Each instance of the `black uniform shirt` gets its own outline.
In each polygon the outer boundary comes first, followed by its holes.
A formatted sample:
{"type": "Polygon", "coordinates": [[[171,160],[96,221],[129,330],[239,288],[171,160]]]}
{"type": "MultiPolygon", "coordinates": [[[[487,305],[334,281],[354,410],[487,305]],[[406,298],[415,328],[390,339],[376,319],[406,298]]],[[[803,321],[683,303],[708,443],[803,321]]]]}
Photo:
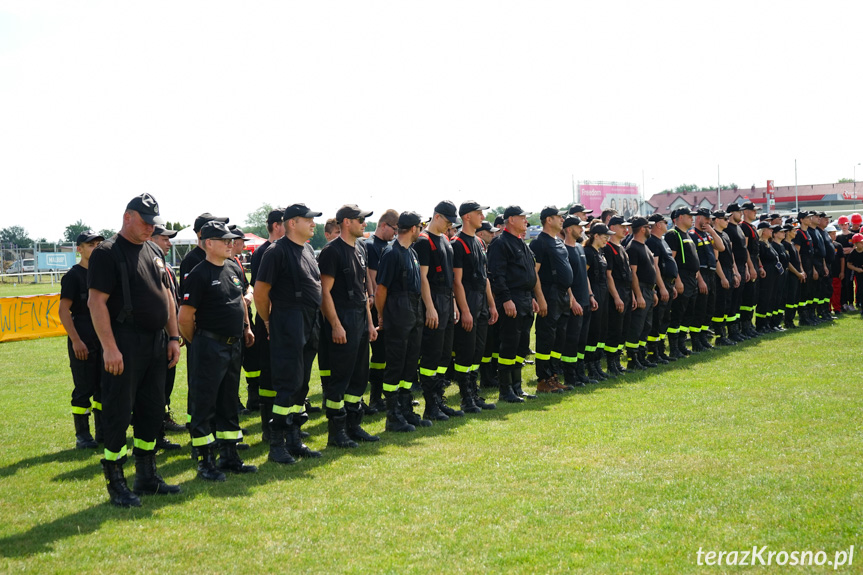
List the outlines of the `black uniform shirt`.
{"type": "Polygon", "coordinates": [[[824,229],[818,228],[818,230],[821,235],[823,240],[825,253],[824,257],[826,262],[828,266],[831,266],[835,257],[836,253],[836,249],[833,241],[830,237],[828,232],[824,229]]]}
{"type": "Polygon", "coordinates": [[[757,270],[760,264],[759,259],[760,248],[758,244],[760,243],[758,234],[754,226],[744,220],[740,225],[741,230],[748,241],[747,246],[747,251],[748,251],[753,264],[757,270]]]}
{"type": "Polygon", "coordinates": [[[476,237],[462,232],[452,240],[451,244],[453,251],[453,269],[462,269],[462,284],[466,291],[485,292],[487,281],[487,259],[482,241],[476,237]]]}
{"type": "Polygon", "coordinates": [[[783,240],[782,244],[788,256],[789,264],[799,271],[801,270],[800,260],[799,255],[793,244],[787,240],[783,240]]]}
{"type": "Polygon", "coordinates": [[[746,245],[746,238],[739,226],[729,221],[726,232],[731,241],[732,247],[732,251],[735,263],[742,276],[744,275],[742,272],[746,266],[748,251],[746,245]]]}
{"type": "Polygon", "coordinates": [[[67,299],[71,300],[70,312],[77,332],[84,343],[93,343],[97,338],[92,322],[88,305],[88,298],[89,294],[87,284],[88,270],[79,264],[75,264],[61,279],[61,290],[60,295],[61,299],[67,299]]]}
{"type": "Polygon", "coordinates": [[[826,252],[824,242],[824,238],[819,228],[815,227],[816,228],[810,228],[810,232],[813,245],[814,257],[817,262],[825,258],[826,252]]]}
{"type": "Polygon", "coordinates": [[[257,273],[259,269],[262,258],[264,254],[271,244],[272,243],[268,240],[257,248],[252,255],[250,262],[250,282],[253,287],[257,278],[257,273]]]}
{"type": "Polygon", "coordinates": [[[536,284],[535,260],[532,252],[521,238],[505,230],[488,248],[488,273],[495,299],[501,304],[512,299],[511,290],[532,291],[536,284]]]}
{"type": "Polygon", "coordinates": [[[243,284],[240,278],[242,271],[233,259],[227,259],[222,267],[205,260],[191,270],[186,277],[181,305],[186,305],[195,308],[195,320],[196,328],[212,332],[225,337],[240,337],[243,332],[244,315],[243,284]]]}
{"type": "Polygon", "coordinates": [[[379,264],[383,251],[391,244],[373,234],[371,237],[365,240],[365,244],[367,256],[367,268],[376,271],[379,269],[379,264]]]}
{"type": "Polygon", "coordinates": [[[759,255],[761,264],[767,275],[774,276],[778,275],[784,271],[781,265],[778,254],[775,250],[771,242],[765,242],[759,241],[759,255]]]}
{"type": "Polygon", "coordinates": [[[777,242],[774,238],[771,242],[772,247],[777,254],[779,259],[780,265],[783,271],[787,270],[789,261],[789,257],[784,246],[781,242],[777,242]]]}
{"type": "Polygon", "coordinates": [[[451,243],[442,235],[437,235],[427,232],[422,232],[413,246],[421,266],[428,266],[427,276],[431,290],[441,292],[448,292],[452,290],[453,276],[452,270],[453,266],[453,253],[451,243]]]}
{"type": "Polygon", "coordinates": [[[602,252],[587,244],[584,249],[590,283],[594,293],[600,293],[607,290],[607,276],[606,274],[608,267],[606,259],[602,252]]]}
{"type": "Polygon", "coordinates": [[[654,257],[652,253],[646,245],[638,241],[631,241],[626,250],[629,258],[630,266],[637,266],[636,275],[638,279],[640,286],[643,287],[655,285],[656,281],[656,272],[654,266],[654,257]]]}
{"type": "Polygon", "coordinates": [[[838,278],[841,271],[842,263],[845,258],[845,255],[842,249],[842,246],[837,242],[832,242],[834,249],[834,256],[832,261],[831,270],[831,277],[838,278]]]}
{"type": "Polygon", "coordinates": [[[314,251],[308,243],[300,245],[284,237],[270,245],[262,257],[256,280],[271,284],[269,297],[274,307],[295,307],[301,304],[310,307],[319,307],[321,303],[321,285],[319,268],[314,256],[314,251]]]}
{"type": "Polygon", "coordinates": [[[587,267],[587,262],[585,252],[583,246],[578,243],[573,246],[565,245],[568,253],[569,262],[573,273],[573,280],[571,285],[572,293],[578,303],[583,306],[588,305],[590,292],[588,284],[587,267]]]}
{"type": "Polygon", "coordinates": [[[729,236],[724,230],[720,232],[717,232],[720,237],[725,248],[725,250],[718,253],[718,261],[726,275],[726,279],[731,282],[732,278],[728,276],[728,272],[733,272],[732,267],[734,263],[733,249],[731,240],[729,236]]]}
{"type": "Polygon", "coordinates": [[[693,275],[700,270],[700,264],[695,244],[688,232],[679,229],[676,227],[666,233],[665,240],[674,252],[676,252],[675,259],[681,272],[685,271],[693,275]]]}
{"type": "Polygon", "coordinates": [[[793,242],[795,246],[799,246],[799,257],[804,270],[811,269],[813,263],[814,251],[813,243],[810,236],[812,232],[810,231],[804,231],[801,227],[797,232],[793,242]]]}
{"type": "Polygon", "coordinates": [[[121,258],[125,258],[129,279],[130,293],[134,325],[144,331],[157,331],[165,328],[168,320],[168,310],[165,290],[169,289],[161,250],[154,243],[134,244],[118,234],[115,239],[106,240],[95,249],[91,255],[88,272],[88,288],[109,294],[107,305],[110,317],[115,320],[124,306],[124,300],[120,268],[111,250],[119,249],[121,258]]]}
{"type": "Polygon", "coordinates": [[[651,234],[648,238],[645,243],[654,255],[659,258],[659,266],[660,272],[664,278],[676,278],[678,274],[678,268],[673,256],[670,248],[664,237],[651,234]]]}
{"type": "Polygon", "coordinates": [[[562,240],[551,236],[542,231],[530,244],[529,246],[534,255],[536,262],[540,264],[539,278],[543,287],[555,285],[561,289],[566,290],[571,286],[573,274],[566,249],[562,240]]]}
{"type": "Polygon", "coordinates": [[[616,245],[609,241],[603,249],[604,256],[607,262],[607,268],[610,272],[617,288],[620,289],[621,285],[627,288],[631,288],[632,273],[627,252],[621,245],[616,245]]]}
{"type": "Polygon", "coordinates": [[[363,305],[367,302],[366,273],[366,259],[365,242],[359,241],[352,247],[339,236],[323,248],[318,259],[318,263],[321,274],[325,274],[334,278],[331,294],[335,304],[348,304],[363,305]]]}
{"type": "Polygon", "coordinates": [[[379,263],[379,267],[376,278],[376,283],[387,288],[388,296],[402,293],[421,294],[421,284],[420,267],[416,252],[411,248],[404,248],[397,240],[383,251],[379,263]]]}
{"type": "Polygon", "coordinates": [[[706,232],[693,228],[690,235],[695,243],[698,256],[701,268],[715,270],[716,266],[716,258],[714,252],[714,241],[712,235],[706,232]]]}
{"type": "Polygon", "coordinates": [[[185,279],[192,269],[202,262],[206,260],[206,251],[199,246],[197,246],[185,256],[181,262],[179,270],[180,274],[180,292],[185,293],[184,285],[185,279]]]}

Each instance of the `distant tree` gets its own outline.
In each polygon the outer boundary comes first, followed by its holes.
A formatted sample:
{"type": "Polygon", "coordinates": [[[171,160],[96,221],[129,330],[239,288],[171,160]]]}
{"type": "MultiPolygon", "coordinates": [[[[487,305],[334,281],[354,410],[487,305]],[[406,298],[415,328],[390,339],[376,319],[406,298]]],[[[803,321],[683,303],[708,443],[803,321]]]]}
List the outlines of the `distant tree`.
{"type": "Polygon", "coordinates": [[[267,238],[268,236],[267,225],[267,217],[269,213],[273,209],[272,205],[268,203],[264,203],[257,209],[247,215],[245,223],[241,226],[246,233],[254,233],[260,237],[267,238]]]}
{"type": "Polygon", "coordinates": [[[28,232],[22,226],[11,226],[11,227],[0,229],[0,243],[5,244],[11,244],[15,246],[24,248],[33,246],[34,242],[29,236],[28,232]]]}
{"type": "Polygon", "coordinates": [[[99,231],[100,235],[107,239],[113,236],[117,233],[115,230],[108,229],[104,229],[99,231]]]}
{"type": "Polygon", "coordinates": [[[169,230],[175,230],[179,231],[187,227],[188,227],[188,225],[184,225],[179,222],[167,222],[165,227],[169,230]]]}
{"type": "Polygon", "coordinates": [[[842,178],[838,180],[838,183],[853,183],[856,181],[853,179],[846,178],[842,178]]]}
{"type": "MultiPolygon", "coordinates": [[[[325,246],[327,242],[324,234],[324,230],[325,226],[322,224],[316,224],[315,231],[314,235],[310,241],[311,244],[314,249],[320,249],[325,246]]],[[[266,235],[262,236],[266,238],[266,235]]]]}
{"type": "Polygon", "coordinates": [[[91,228],[80,219],[73,224],[68,225],[65,229],[63,238],[64,239],[60,241],[71,242],[75,242],[79,234],[86,231],[91,228]]]}

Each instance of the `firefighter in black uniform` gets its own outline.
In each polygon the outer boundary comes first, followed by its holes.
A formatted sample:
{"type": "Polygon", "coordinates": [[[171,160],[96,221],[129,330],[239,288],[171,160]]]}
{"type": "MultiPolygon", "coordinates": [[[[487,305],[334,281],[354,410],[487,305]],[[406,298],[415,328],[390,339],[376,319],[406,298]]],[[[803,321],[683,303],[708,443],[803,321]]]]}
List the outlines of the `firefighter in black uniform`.
{"type": "Polygon", "coordinates": [[[421,292],[420,268],[416,253],[411,246],[418,238],[422,218],[415,212],[408,211],[400,214],[398,221],[398,233],[396,241],[382,253],[376,280],[375,303],[380,321],[379,330],[386,339],[386,366],[383,383],[383,390],[387,412],[385,430],[396,432],[410,432],[415,430],[415,424],[409,423],[408,418],[424,426],[432,425],[429,421],[420,419],[413,411],[411,390],[419,357],[424,317],[420,306],[421,292]]]}
{"type": "Polygon", "coordinates": [[[799,228],[794,238],[794,244],[800,259],[802,275],[798,307],[798,311],[800,318],[800,325],[811,326],[817,325],[814,312],[815,290],[819,275],[818,271],[815,267],[815,250],[812,235],[811,222],[812,212],[806,211],[798,213],[799,228]]]}
{"type": "MultiPolygon", "coordinates": [[[[256,337],[253,346],[247,350],[247,357],[245,361],[246,380],[248,387],[248,398],[246,406],[249,410],[259,409],[261,418],[262,441],[269,442],[269,422],[272,418],[272,406],[276,395],[272,386],[270,356],[270,344],[265,324],[257,310],[252,328],[256,337]]],[[[272,244],[283,237],[285,233],[283,218],[285,211],[279,207],[268,212],[267,220],[268,240],[256,249],[252,255],[250,262],[250,284],[254,288],[263,255],[272,244]]]]}
{"type": "Polygon", "coordinates": [[[76,241],[77,251],[80,255],[80,262],[74,265],[61,279],[61,289],[58,315],[68,335],[67,347],[74,387],[71,402],[77,449],[95,449],[102,440],[101,405],[100,383],[102,368],[101,348],[92,321],[87,303],[88,296],[87,277],[90,257],[92,253],[105,238],[88,229],[78,235],[76,241]],[[91,408],[94,416],[95,440],[89,431],[89,416],[91,408]]]}
{"type": "Polygon", "coordinates": [[[765,272],[765,277],[761,279],[757,305],[755,312],[756,330],[761,334],[769,333],[774,331],[770,324],[776,310],[777,296],[777,284],[785,279],[780,276],[784,272],[779,257],[772,244],[773,234],[773,227],[766,221],[762,221],[756,227],[760,235],[759,248],[759,261],[765,272]]]}
{"type": "Polygon", "coordinates": [[[741,342],[750,338],[744,331],[741,319],[741,306],[745,284],[751,280],[751,266],[749,250],[747,248],[747,239],[740,226],[744,215],[738,203],[732,203],[727,207],[728,219],[728,224],[726,232],[731,242],[734,261],[739,275],[741,279],[739,284],[733,289],[727,318],[728,338],[736,342],[741,342]]]}
{"type": "Polygon", "coordinates": [[[212,221],[226,223],[230,222],[228,217],[217,217],[207,212],[199,215],[194,222],[193,229],[198,238],[198,243],[182,260],[179,268],[181,293],[184,293],[184,282],[186,277],[195,266],[206,259],[206,252],[203,247],[203,241],[201,237],[201,229],[207,223],[212,221]]]}
{"type": "Polygon", "coordinates": [[[831,321],[836,319],[831,310],[831,306],[830,302],[833,291],[831,270],[836,256],[836,251],[832,239],[826,229],[829,222],[826,212],[819,212],[815,218],[816,224],[813,234],[818,234],[822,241],[824,255],[823,260],[822,271],[818,271],[820,275],[818,293],[820,300],[818,317],[825,321],[831,321]]]}
{"type": "Polygon", "coordinates": [[[455,325],[454,342],[454,359],[453,366],[461,397],[461,410],[467,413],[477,413],[496,408],[495,404],[486,402],[479,396],[477,384],[478,372],[486,345],[486,339],[489,326],[497,321],[498,316],[487,275],[487,260],[484,243],[476,235],[483,223],[484,216],[483,211],[489,208],[474,201],[466,201],[459,206],[459,215],[462,220],[461,232],[451,242],[453,253],[453,286],[454,296],[459,309],[459,322],[455,325]]]}
{"type": "Polygon", "coordinates": [[[559,236],[563,226],[563,217],[567,212],[558,210],[556,206],[546,206],[539,212],[543,230],[529,245],[536,261],[536,268],[544,298],[547,304],[547,314],[536,319],[536,349],[535,353],[537,385],[537,393],[557,393],[574,388],[569,385],[563,386],[553,368],[553,359],[559,359],[562,355],[569,317],[567,313],[573,302],[571,289],[573,274],[566,248],[559,236]]]}
{"type": "Polygon", "coordinates": [[[523,402],[525,397],[536,397],[522,390],[522,367],[529,350],[530,330],[534,313],[545,315],[547,308],[537,276],[533,254],[522,239],[527,229],[527,213],[518,206],[510,205],[504,211],[505,230],[489,247],[488,256],[489,276],[499,316],[499,400],[511,403],[523,402]]]}
{"type": "Polygon", "coordinates": [[[626,249],[632,271],[631,288],[636,300],[636,306],[631,315],[630,323],[625,342],[628,360],[627,369],[643,369],[647,367],[657,367],[656,363],[647,358],[647,338],[651,329],[652,311],[659,298],[655,290],[656,280],[659,274],[658,260],[645,243],[650,234],[648,219],[637,216],[631,222],[632,237],[626,249]]]}
{"type": "Polygon", "coordinates": [[[793,322],[799,308],[800,294],[805,277],[802,269],[799,252],[795,247],[796,243],[797,228],[792,224],[793,220],[788,218],[784,227],[786,231],[786,237],[782,244],[788,256],[788,263],[786,267],[785,282],[785,294],[784,325],[785,329],[795,329],[799,327],[793,322]]]}
{"type": "Polygon", "coordinates": [[[726,329],[729,325],[731,304],[733,290],[740,284],[740,274],[735,264],[731,239],[725,231],[728,226],[728,216],[723,209],[712,213],[713,227],[720,241],[714,241],[713,250],[717,261],[716,270],[716,294],[714,310],[711,320],[714,332],[718,338],[714,341],[718,345],[726,346],[737,345],[734,340],[729,339],[726,329]],[[723,249],[719,249],[720,243],[723,249]]]}
{"type": "Polygon", "coordinates": [[[687,327],[694,317],[694,310],[696,295],[704,281],[700,279],[700,264],[695,244],[688,232],[692,224],[692,212],[687,208],[679,208],[672,213],[672,218],[675,224],[674,228],[666,234],[665,239],[671,249],[678,267],[679,278],[683,284],[683,289],[672,303],[671,315],[669,328],[670,356],[678,359],[690,354],[685,345],[687,327]]]}
{"type": "Polygon", "coordinates": [[[716,252],[724,251],[725,247],[717,233],[711,225],[711,212],[706,208],[700,208],[696,213],[694,226],[690,234],[696,246],[700,264],[700,275],[706,287],[704,291],[700,290],[696,298],[694,322],[689,326],[693,349],[697,351],[714,348],[710,341],[710,336],[714,335],[710,328],[711,319],[714,315],[716,300],[716,283],[717,267],[716,252]]]}
{"type": "Polygon", "coordinates": [[[254,340],[248,319],[248,313],[243,291],[242,270],[232,258],[233,240],[241,236],[230,231],[223,222],[211,221],[201,227],[200,238],[204,244],[206,259],[194,267],[185,277],[179,320],[179,327],[188,347],[187,361],[189,378],[190,435],[198,457],[197,473],[199,478],[212,481],[225,481],[225,476],[221,469],[243,474],[258,471],[255,466],[245,465],[238,455],[237,444],[243,437],[239,424],[237,405],[243,345],[250,346],[254,340]],[[219,458],[217,469],[214,448],[218,444],[219,458]]]}
{"type": "Polygon", "coordinates": [[[322,292],[321,310],[323,317],[320,348],[318,358],[326,416],[328,420],[328,445],[345,448],[359,447],[357,441],[376,442],[379,437],[368,434],[361,426],[363,415],[361,403],[368,382],[369,366],[369,342],[378,338],[372,319],[367,290],[366,245],[362,240],[366,218],[373,214],[352,204],[342,206],[335,215],[340,234],[323,248],[318,259],[321,274],[322,292]]]}
{"type": "Polygon", "coordinates": [[[254,288],[254,298],[258,315],[263,322],[270,339],[270,352],[271,384],[276,394],[269,423],[269,460],[283,464],[295,464],[295,457],[320,457],[320,452],[312,450],[302,442],[301,427],[308,419],[305,409],[305,403],[313,360],[317,352],[320,326],[319,310],[322,296],[320,274],[313,250],[308,241],[313,237],[315,229],[314,218],[323,214],[311,210],[304,204],[297,203],[284,209],[285,236],[269,246],[262,257],[254,288]]]}
{"type": "Polygon", "coordinates": [[[774,314],[770,321],[770,325],[773,331],[784,331],[783,322],[787,301],[787,284],[786,275],[792,275],[788,268],[790,261],[789,256],[783,244],[787,231],[786,227],[781,224],[775,224],[771,226],[773,231],[772,246],[778,255],[780,267],[782,271],[776,285],[776,297],[774,314]]]}
{"type": "Polygon", "coordinates": [[[741,328],[744,334],[750,337],[755,337],[759,335],[751,323],[758,299],[758,291],[760,284],[760,280],[766,276],[766,272],[760,262],[759,256],[760,252],[760,240],[755,225],[757,211],[761,208],[756,208],[753,202],[747,201],[740,205],[742,212],[743,220],[740,224],[740,228],[746,239],[746,245],[749,256],[748,263],[750,279],[744,284],[740,309],[741,313],[741,328]]]}
{"type": "Polygon", "coordinates": [[[103,469],[112,504],[125,507],[141,505],[139,494],[179,493],[180,487],[166,484],[156,471],[155,444],[163,420],[166,367],[176,365],[180,354],[175,302],[171,298],[160,248],[148,241],[156,224],[164,224],[156,200],[148,193],[132,199],[126,207],[120,232],[93,251],[88,272],[89,309],[103,352],[102,394],[104,449],[103,469]],[[136,477],[132,493],[128,488],[123,472],[127,453],[126,432],[130,422],[134,429],[134,452],[136,463],[136,477]]]}
{"type": "MultiPolygon", "coordinates": [[[[499,347],[498,334],[499,322],[489,323],[486,335],[486,342],[479,370],[480,376],[480,385],[485,388],[499,389],[498,374],[498,363],[499,347]]],[[[500,230],[485,220],[477,231],[477,237],[483,240],[486,259],[487,264],[488,248],[497,237],[500,230]]],[[[496,305],[494,306],[496,317],[497,315],[496,305]]]]}
{"type": "Polygon", "coordinates": [[[608,303],[608,326],[607,335],[604,341],[604,348],[609,375],[622,375],[626,370],[619,362],[629,328],[632,310],[637,306],[636,298],[632,291],[632,272],[627,252],[621,243],[626,234],[626,228],[632,224],[619,216],[611,216],[608,221],[608,227],[612,234],[603,250],[607,264],[607,282],[609,294],[608,303]]]}
{"type": "Polygon", "coordinates": [[[568,385],[581,387],[588,383],[596,383],[596,380],[590,380],[586,374],[585,348],[587,343],[591,314],[598,306],[593,294],[589,279],[585,252],[581,242],[583,231],[581,218],[569,215],[564,221],[563,228],[565,237],[564,241],[573,275],[571,291],[576,304],[572,306],[572,311],[568,318],[566,337],[561,359],[564,373],[564,382],[568,385]]]}
{"type": "Polygon", "coordinates": [[[671,304],[677,294],[683,287],[678,276],[678,269],[670,248],[664,237],[668,230],[665,218],[662,214],[654,213],[647,218],[650,224],[650,234],[645,244],[658,259],[660,273],[657,277],[657,290],[658,300],[653,312],[653,317],[651,329],[647,339],[648,357],[652,362],[666,364],[674,359],[665,354],[665,341],[670,321],[671,304]]]}

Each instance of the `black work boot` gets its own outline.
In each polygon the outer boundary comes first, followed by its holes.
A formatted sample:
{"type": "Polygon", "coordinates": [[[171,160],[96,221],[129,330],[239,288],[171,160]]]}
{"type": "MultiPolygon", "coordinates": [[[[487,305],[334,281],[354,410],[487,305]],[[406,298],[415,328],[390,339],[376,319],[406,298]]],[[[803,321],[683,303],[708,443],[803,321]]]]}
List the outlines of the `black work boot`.
{"type": "Polygon", "coordinates": [[[599,382],[588,374],[587,370],[588,366],[588,362],[584,359],[579,359],[575,364],[575,371],[577,379],[583,384],[596,384],[599,382]]]}
{"type": "Polygon", "coordinates": [[[411,432],[415,431],[415,426],[408,423],[401,413],[398,391],[385,394],[385,401],[387,412],[385,427],[385,431],[400,432],[411,432]]]}
{"type": "Polygon", "coordinates": [[[637,352],[635,350],[631,350],[627,352],[627,357],[628,361],[627,366],[630,371],[642,371],[646,369],[646,366],[642,365],[637,356],[637,352]]]}
{"type": "Polygon", "coordinates": [[[468,375],[468,390],[472,395],[474,402],[474,404],[482,410],[492,410],[496,408],[496,404],[486,402],[484,398],[479,395],[478,376],[478,372],[474,371],[468,375]]]}
{"type": "Polygon", "coordinates": [[[413,411],[413,400],[412,395],[409,391],[402,389],[398,394],[399,405],[401,413],[406,422],[416,427],[428,427],[432,426],[432,421],[422,418],[413,411]]]}
{"type": "Polygon", "coordinates": [[[215,456],[215,444],[210,443],[204,445],[198,446],[197,451],[198,455],[197,474],[198,478],[208,481],[221,482],[226,480],[225,474],[217,468],[215,456]]]}
{"type": "Polygon", "coordinates": [[[677,344],[679,352],[685,356],[689,356],[693,353],[686,345],[688,337],[687,332],[679,332],[677,335],[677,344]]]}
{"type": "Polygon", "coordinates": [[[357,443],[347,436],[346,425],[347,414],[328,414],[328,437],[327,446],[343,448],[354,448],[359,447],[357,443]]]}
{"type": "Polygon", "coordinates": [[[364,413],[367,415],[373,415],[386,410],[386,406],[382,397],[383,391],[382,382],[378,381],[370,382],[369,404],[364,409],[364,413]]]}
{"type": "MultiPolygon", "coordinates": [[[[425,405],[422,418],[431,421],[445,421],[449,420],[449,416],[444,413],[440,408],[440,403],[437,391],[437,387],[439,383],[434,377],[420,375],[420,379],[425,405]]],[[[409,422],[418,425],[412,421],[409,422]]]]}
{"type": "Polygon", "coordinates": [[[522,366],[518,365],[512,372],[512,390],[516,395],[525,399],[536,399],[536,395],[525,392],[522,388],[522,366]]]}
{"type": "Polygon", "coordinates": [[[156,467],[155,451],[147,451],[135,449],[136,476],[132,490],[138,495],[147,494],[152,495],[157,494],[161,495],[178,493],[182,490],[179,485],[168,485],[158,473],[156,467]]]}
{"type": "Polygon", "coordinates": [[[665,365],[669,363],[668,359],[663,359],[659,354],[659,348],[660,342],[654,342],[656,341],[647,343],[647,350],[646,359],[650,362],[659,365],[665,365]]]}
{"type": "Polygon", "coordinates": [[[379,441],[380,437],[367,433],[361,426],[364,413],[362,409],[357,409],[347,408],[346,421],[346,432],[349,438],[358,442],[375,442],[379,441]]]}
{"type": "Polygon", "coordinates": [[[261,438],[262,442],[269,442],[270,438],[270,421],[272,418],[272,410],[273,404],[269,401],[262,401],[260,404],[260,411],[262,436],[261,438]]]}
{"type": "Polygon", "coordinates": [[[302,424],[309,419],[305,413],[293,413],[288,420],[288,432],[286,437],[287,451],[295,458],[299,457],[306,458],[316,458],[322,456],[321,452],[313,450],[303,443],[303,434],[301,428],[302,424]]]}
{"type": "MultiPolygon", "coordinates": [[[[268,439],[270,447],[268,457],[269,460],[281,464],[292,464],[297,462],[289,452],[288,453],[286,440],[288,432],[288,424],[285,415],[275,415],[267,424],[269,430],[268,439]]],[[[262,404],[262,414],[264,410],[264,404],[262,404]]]]}
{"type": "Polygon", "coordinates": [[[103,437],[102,412],[101,409],[93,409],[94,423],[94,438],[97,443],[101,444],[104,442],[103,437]]]}
{"type": "Polygon", "coordinates": [[[606,363],[608,367],[608,374],[611,376],[617,376],[622,374],[622,372],[618,370],[614,360],[614,356],[615,352],[606,351],[605,354],[606,359],[606,363]]]}
{"type": "Polygon", "coordinates": [[[182,447],[177,443],[173,442],[168,439],[165,434],[165,425],[164,420],[157,436],[155,447],[156,450],[162,450],[167,451],[178,450],[182,447]]]}
{"type": "Polygon", "coordinates": [[[706,350],[705,349],[700,339],[700,333],[691,333],[690,338],[692,342],[692,353],[698,353],[706,350]]]}
{"type": "Polygon", "coordinates": [[[665,351],[665,340],[661,339],[660,341],[656,342],[657,358],[664,360],[665,363],[669,363],[676,360],[670,357],[665,351]]]}
{"type": "Polygon", "coordinates": [[[252,378],[246,377],[247,385],[247,396],[246,409],[253,411],[260,411],[261,403],[259,392],[258,377],[252,378]]]}
{"type": "Polygon", "coordinates": [[[673,334],[669,333],[668,336],[670,351],[669,358],[672,360],[676,360],[681,359],[686,356],[682,353],[679,348],[679,342],[680,334],[675,333],[673,334]]]}
{"type": "Polygon", "coordinates": [[[461,399],[461,409],[463,413],[481,413],[482,409],[476,404],[469,380],[466,376],[463,380],[458,382],[459,391],[461,399]]]}
{"type": "Polygon", "coordinates": [[[648,356],[646,348],[639,348],[636,354],[641,364],[648,368],[656,368],[659,364],[651,360],[648,356]]]}
{"type": "Polygon", "coordinates": [[[705,350],[710,350],[715,348],[710,342],[709,335],[705,331],[701,331],[699,335],[701,343],[705,350]]]}
{"type": "Polygon", "coordinates": [[[502,401],[509,403],[520,403],[524,402],[524,399],[515,394],[512,388],[512,369],[503,369],[498,373],[499,389],[499,402],[502,401]]]}
{"type": "Polygon", "coordinates": [[[436,378],[437,384],[436,391],[438,399],[438,407],[440,411],[449,417],[462,417],[465,415],[464,411],[458,409],[454,409],[448,406],[445,397],[445,391],[450,383],[449,379],[445,376],[437,376],[436,378]]]}
{"type": "Polygon", "coordinates": [[[98,442],[94,440],[90,432],[89,425],[89,414],[73,414],[73,418],[76,438],[76,449],[93,449],[98,448],[98,442]]]}
{"type": "Polygon", "coordinates": [[[621,374],[627,373],[627,369],[621,364],[622,351],[615,351],[613,358],[616,370],[621,374]]]}
{"type": "Polygon", "coordinates": [[[479,373],[482,388],[500,388],[499,380],[497,362],[493,360],[493,361],[481,363],[479,373]]]}
{"type": "Polygon", "coordinates": [[[128,487],[123,471],[123,465],[127,458],[124,456],[115,461],[103,459],[101,461],[111,503],[116,506],[121,507],[141,507],[141,502],[139,497],[132,492],[128,487]]]}
{"type": "Polygon", "coordinates": [[[253,465],[246,465],[239,456],[236,443],[232,441],[221,441],[219,452],[220,451],[217,463],[218,469],[235,473],[254,473],[258,471],[257,467],[253,465]]]}

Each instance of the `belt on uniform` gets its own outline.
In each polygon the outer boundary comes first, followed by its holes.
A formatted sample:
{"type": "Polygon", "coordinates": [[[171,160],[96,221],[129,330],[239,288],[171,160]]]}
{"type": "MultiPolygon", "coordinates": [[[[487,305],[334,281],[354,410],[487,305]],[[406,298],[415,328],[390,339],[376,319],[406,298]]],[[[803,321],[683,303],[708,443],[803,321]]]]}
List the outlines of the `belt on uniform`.
{"type": "Polygon", "coordinates": [[[640,288],[643,289],[645,289],[651,291],[655,289],[656,285],[657,284],[640,284],[640,288]]]}
{"type": "Polygon", "coordinates": [[[232,345],[240,340],[242,338],[235,336],[230,336],[226,337],[207,330],[199,329],[194,333],[196,334],[214,340],[220,343],[228,345],[232,345]]]}

